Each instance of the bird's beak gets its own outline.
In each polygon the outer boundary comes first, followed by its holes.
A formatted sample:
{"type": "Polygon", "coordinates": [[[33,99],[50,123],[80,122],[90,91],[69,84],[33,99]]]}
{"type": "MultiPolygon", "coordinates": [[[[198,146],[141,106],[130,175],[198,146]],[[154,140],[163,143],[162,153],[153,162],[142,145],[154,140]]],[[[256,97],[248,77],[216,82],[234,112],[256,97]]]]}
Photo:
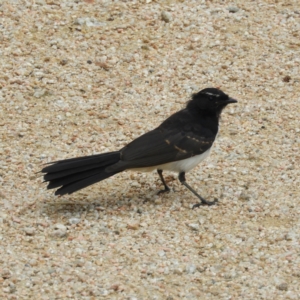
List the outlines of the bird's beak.
{"type": "Polygon", "coordinates": [[[227,105],[228,104],[231,103],[237,103],[238,101],[232,98],[228,98],[228,100],[226,100],[227,105]]]}

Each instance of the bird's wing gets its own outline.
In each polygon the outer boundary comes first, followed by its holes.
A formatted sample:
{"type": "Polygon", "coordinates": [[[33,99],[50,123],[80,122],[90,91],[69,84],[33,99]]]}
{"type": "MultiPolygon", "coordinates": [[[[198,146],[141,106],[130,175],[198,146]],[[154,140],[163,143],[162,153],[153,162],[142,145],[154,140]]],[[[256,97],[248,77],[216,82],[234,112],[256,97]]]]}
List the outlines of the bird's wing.
{"type": "Polygon", "coordinates": [[[121,150],[121,160],[116,164],[108,168],[111,170],[123,170],[133,168],[140,168],[158,165],[180,160],[192,157],[196,155],[201,154],[208,150],[212,145],[215,139],[216,133],[202,126],[199,122],[195,122],[191,117],[179,112],[164,122],[157,128],[141,136],[130,143],[121,150]]]}

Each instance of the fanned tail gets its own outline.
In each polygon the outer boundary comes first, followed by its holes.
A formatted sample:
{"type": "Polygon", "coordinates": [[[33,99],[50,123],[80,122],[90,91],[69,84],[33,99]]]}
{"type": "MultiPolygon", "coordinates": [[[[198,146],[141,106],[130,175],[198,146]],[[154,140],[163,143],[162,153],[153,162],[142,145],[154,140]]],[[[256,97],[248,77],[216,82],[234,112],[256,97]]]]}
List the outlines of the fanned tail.
{"type": "Polygon", "coordinates": [[[47,189],[60,188],[56,190],[55,195],[61,195],[70,194],[81,189],[112,176],[120,172],[107,172],[106,168],[116,163],[120,160],[120,154],[119,150],[114,152],[106,153],[89,156],[75,158],[57,161],[52,163],[41,170],[42,173],[46,173],[44,176],[44,181],[48,183],[47,189]]]}

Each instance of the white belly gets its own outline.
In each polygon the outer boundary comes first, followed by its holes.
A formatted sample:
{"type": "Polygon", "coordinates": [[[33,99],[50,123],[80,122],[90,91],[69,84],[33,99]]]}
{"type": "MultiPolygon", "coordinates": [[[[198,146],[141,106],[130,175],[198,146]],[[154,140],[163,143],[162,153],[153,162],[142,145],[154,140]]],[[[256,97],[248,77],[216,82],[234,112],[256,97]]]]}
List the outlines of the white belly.
{"type": "Polygon", "coordinates": [[[158,169],[171,171],[179,173],[182,172],[187,172],[194,168],[195,167],[201,162],[209,156],[211,148],[210,149],[203,153],[199,155],[193,156],[193,157],[178,161],[168,163],[160,165],[150,167],[142,168],[136,168],[131,170],[146,172],[152,171],[158,169]]]}

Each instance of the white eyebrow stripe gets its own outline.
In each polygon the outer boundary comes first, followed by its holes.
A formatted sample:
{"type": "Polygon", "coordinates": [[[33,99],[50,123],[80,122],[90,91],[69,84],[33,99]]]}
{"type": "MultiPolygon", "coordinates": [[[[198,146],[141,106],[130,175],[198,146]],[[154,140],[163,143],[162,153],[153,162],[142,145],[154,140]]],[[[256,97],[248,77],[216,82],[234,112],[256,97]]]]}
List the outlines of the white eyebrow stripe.
{"type": "Polygon", "coordinates": [[[220,95],[219,94],[215,94],[207,92],[204,92],[202,93],[210,96],[220,97],[220,95]]]}

